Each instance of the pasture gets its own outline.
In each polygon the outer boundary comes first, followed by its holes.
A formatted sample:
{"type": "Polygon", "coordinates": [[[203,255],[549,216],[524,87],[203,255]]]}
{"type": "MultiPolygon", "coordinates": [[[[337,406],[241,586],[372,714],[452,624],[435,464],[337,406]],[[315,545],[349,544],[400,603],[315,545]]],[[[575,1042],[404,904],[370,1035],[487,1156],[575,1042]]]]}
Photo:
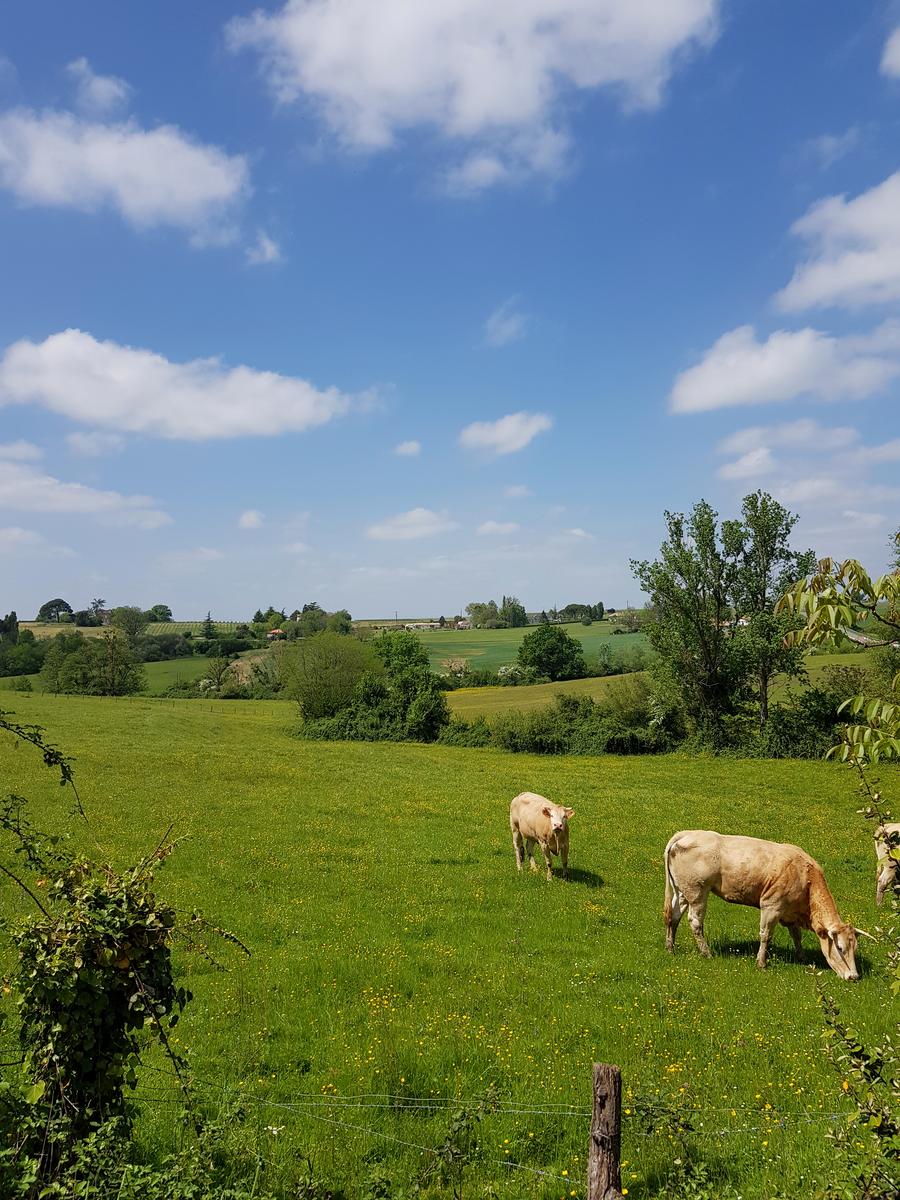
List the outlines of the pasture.
{"type": "MultiPolygon", "coordinates": [[[[291,737],[294,708],[281,703],[94,699],[30,695],[10,697],[20,720],[40,722],[76,760],[77,781],[90,818],[77,837],[122,865],[152,849],[170,824],[187,838],[158,876],[159,891],[187,910],[195,906],[239,935],[254,951],[249,961],[224,946],[225,972],[176,950],[182,980],[196,997],[174,1033],[178,1049],[187,1049],[204,1104],[227,1121],[233,1152],[262,1158],[260,1185],[295,1185],[307,1155],[316,1175],[355,1200],[376,1157],[398,1190],[414,1181],[444,1138],[456,1104],[496,1089],[497,1107],[482,1120],[480,1161],[468,1173],[465,1195],[550,1198],[583,1197],[591,1062],[620,1063],[624,1077],[623,1181],[630,1198],[660,1196],[672,1149],[666,1137],[644,1137],[632,1114],[637,1097],[664,1099],[694,1111],[693,1147],[746,1200],[814,1194],[831,1155],[824,1134],[843,1109],[840,1079],[822,1054],[815,976],[793,961],[786,930],[777,931],[767,974],[754,968],[758,914],[712,900],[706,926],[715,958],[700,960],[684,922],[673,959],[662,948],[662,849],[674,829],[697,826],[797,841],[820,860],[844,918],[864,926],[874,923],[874,857],[850,775],[835,764],[681,758],[549,758],[417,745],[304,743],[291,737]],[[573,806],[570,883],[516,875],[507,820],[509,800],[525,788],[573,806]]],[[[866,1034],[884,1023],[884,952],[864,942],[858,986],[824,977],[849,1023],[866,1034]]],[[[0,740],[0,779],[31,798],[39,821],[61,827],[67,803],[38,758],[0,740]]],[[[154,1053],[140,1077],[138,1135],[146,1146],[179,1134],[175,1088],[164,1061],[154,1053]]],[[[4,912],[21,902],[6,888],[4,912]]]]}
{"type": "MultiPolygon", "coordinates": [[[[449,658],[467,658],[473,668],[495,670],[499,667],[514,662],[523,637],[538,627],[529,626],[520,628],[489,630],[453,630],[417,631],[417,635],[428,651],[432,668],[440,671],[442,662],[449,658]]],[[[576,623],[562,625],[568,634],[582,642],[585,654],[589,661],[595,657],[602,643],[610,645],[616,657],[636,647],[649,652],[649,644],[645,635],[639,633],[614,635],[615,627],[609,620],[586,626],[576,623]]]]}

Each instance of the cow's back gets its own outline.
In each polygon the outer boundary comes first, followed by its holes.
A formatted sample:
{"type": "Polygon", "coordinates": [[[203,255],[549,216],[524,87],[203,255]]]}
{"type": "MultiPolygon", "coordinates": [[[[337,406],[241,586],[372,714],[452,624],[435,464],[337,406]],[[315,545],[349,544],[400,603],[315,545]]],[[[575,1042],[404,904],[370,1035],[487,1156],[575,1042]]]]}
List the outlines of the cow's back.
{"type": "Polygon", "coordinates": [[[687,830],[675,835],[667,848],[667,857],[673,874],[680,887],[682,881],[698,886],[707,885],[712,892],[728,902],[759,907],[761,899],[776,898],[789,907],[808,905],[810,871],[821,871],[815,862],[801,847],[740,835],[725,835],[705,830],[687,830]]]}
{"type": "Polygon", "coordinates": [[[550,800],[533,792],[522,792],[512,800],[510,807],[510,825],[513,830],[519,830],[525,835],[533,836],[549,824],[543,812],[544,807],[550,807],[550,800]]]}

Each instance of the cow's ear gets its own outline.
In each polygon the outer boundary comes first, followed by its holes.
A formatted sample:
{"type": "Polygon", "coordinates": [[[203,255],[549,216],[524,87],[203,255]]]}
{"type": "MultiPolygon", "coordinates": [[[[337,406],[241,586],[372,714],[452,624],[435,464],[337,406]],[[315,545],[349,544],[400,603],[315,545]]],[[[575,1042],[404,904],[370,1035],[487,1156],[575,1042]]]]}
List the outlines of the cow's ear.
{"type": "Polygon", "coordinates": [[[564,811],[567,818],[570,818],[575,815],[575,810],[567,806],[564,811]]]}
{"type": "Polygon", "coordinates": [[[549,818],[552,814],[551,813],[551,809],[547,806],[542,807],[542,814],[549,818]]]}

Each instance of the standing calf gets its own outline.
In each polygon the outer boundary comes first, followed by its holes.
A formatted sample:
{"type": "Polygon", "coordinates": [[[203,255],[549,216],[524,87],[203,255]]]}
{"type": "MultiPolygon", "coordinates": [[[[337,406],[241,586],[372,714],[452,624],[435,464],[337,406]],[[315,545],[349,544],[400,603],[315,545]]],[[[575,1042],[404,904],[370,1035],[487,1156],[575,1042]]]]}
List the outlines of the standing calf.
{"type": "Polygon", "coordinates": [[[900,823],[885,823],[877,828],[875,835],[877,862],[876,904],[882,906],[885,893],[897,878],[900,873],[900,863],[891,855],[890,850],[900,846],[900,823]]]}
{"type": "Polygon", "coordinates": [[[524,850],[526,848],[531,870],[539,870],[534,858],[533,849],[536,842],[540,845],[546,867],[548,881],[552,879],[552,853],[561,858],[563,878],[568,878],[567,868],[569,843],[568,819],[574,815],[574,809],[553,804],[545,798],[534,793],[524,792],[514,797],[510,807],[510,822],[517,867],[520,872],[523,867],[524,850]]]}
{"type": "Polygon", "coordinates": [[[666,846],[664,857],[666,875],[664,915],[669,953],[674,951],[675,932],[686,907],[698,949],[705,957],[711,954],[702,929],[710,892],[729,902],[760,909],[760,942],[756,965],[763,970],[772,929],[780,923],[790,931],[798,957],[802,961],[802,929],[809,928],[815,932],[829,966],[844,980],[859,980],[855,959],[858,931],[841,919],[819,864],[797,846],[700,830],[677,832],[666,846]]]}

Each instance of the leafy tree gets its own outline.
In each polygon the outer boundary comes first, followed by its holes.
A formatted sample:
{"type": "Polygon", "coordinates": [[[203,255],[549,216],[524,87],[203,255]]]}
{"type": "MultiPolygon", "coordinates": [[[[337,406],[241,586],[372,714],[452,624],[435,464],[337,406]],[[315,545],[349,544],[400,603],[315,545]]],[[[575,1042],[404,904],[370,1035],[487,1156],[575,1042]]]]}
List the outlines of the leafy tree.
{"type": "Polygon", "coordinates": [[[215,655],[208,659],[202,678],[207,681],[216,689],[220,689],[230,676],[232,663],[230,659],[223,655],[215,655]]]}
{"type": "Polygon", "coordinates": [[[121,696],[133,694],[141,690],[144,682],[144,676],[127,638],[111,630],[99,637],[87,639],[79,638],[80,645],[64,655],[56,670],[55,691],[66,693],[86,695],[121,696]]]}
{"type": "Polygon", "coordinates": [[[549,618],[546,610],[542,610],[540,617],[540,624],[549,624],[549,618]]]}
{"type": "Polygon", "coordinates": [[[99,627],[102,625],[102,618],[91,608],[81,610],[76,610],[73,615],[73,621],[76,626],[84,628],[99,627]]]}
{"type": "Polygon", "coordinates": [[[743,697],[746,666],[740,647],[733,636],[732,598],[737,566],[720,541],[717,514],[706,501],[699,502],[687,518],[682,514],[666,512],[667,538],[656,561],[632,561],[632,569],[654,607],[646,627],[651,644],[658,654],[653,668],[665,691],[674,692],[701,737],[715,748],[724,742],[723,718],[737,710],[743,697]]]}
{"type": "Polygon", "coordinates": [[[594,620],[601,621],[604,619],[605,613],[604,603],[599,602],[592,607],[591,614],[594,620]]]}
{"type": "Polygon", "coordinates": [[[57,598],[44,603],[39,610],[37,616],[37,620],[42,622],[55,621],[59,621],[62,613],[72,614],[72,608],[66,601],[60,598],[57,598]]]}
{"type": "Polygon", "coordinates": [[[265,621],[265,617],[261,609],[257,609],[253,616],[252,621],[255,624],[263,624],[265,621]]]}
{"type": "Polygon", "coordinates": [[[326,619],[326,630],[344,635],[350,634],[352,629],[352,620],[350,612],[344,608],[328,615],[326,619]]]}
{"type": "Polygon", "coordinates": [[[105,599],[101,598],[93,598],[89,607],[98,617],[102,617],[102,615],[106,605],[105,599]]]}
{"type": "Polygon", "coordinates": [[[43,663],[40,670],[39,682],[42,690],[46,692],[57,693],[61,690],[60,683],[60,672],[67,656],[80,651],[85,640],[80,633],[75,632],[71,634],[59,633],[53,638],[49,647],[45,653],[43,663]]]}
{"type": "Polygon", "coordinates": [[[208,611],[206,617],[203,622],[201,630],[202,636],[208,640],[216,637],[217,632],[215,624],[212,620],[210,611],[208,611]]]}
{"type": "Polygon", "coordinates": [[[19,639],[19,626],[16,612],[13,610],[0,620],[0,645],[15,645],[19,639]]]}
{"type": "Polygon", "coordinates": [[[145,630],[148,623],[148,614],[135,606],[121,606],[113,609],[109,618],[109,623],[112,627],[121,631],[132,646],[145,630]]]}
{"type": "Polygon", "coordinates": [[[524,637],[519,647],[517,658],[518,665],[525,670],[530,670],[553,681],[581,678],[587,675],[587,668],[581,643],[560,627],[548,624],[539,626],[524,637]]]}
{"type": "Polygon", "coordinates": [[[325,630],[327,625],[327,615],[318,604],[305,605],[296,623],[298,636],[303,637],[310,637],[325,630]]]}
{"type": "Polygon", "coordinates": [[[484,603],[473,602],[466,605],[466,612],[473,627],[478,628],[488,627],[488,622],[498,622],[500,618],[499,610],[496,601],[492,600],[484,603]]]}
{"type": "Polygon", "coordinates": [[[765,492],[758,491],[743,498],[741,520],[723,522],[723,538],[726,554],[736,560],[732,597],[733,610],[741,623],[739,635],[743,644],[746,666],[754,681],[761,731],[767,725],[769,709],[769,693],[773,677],[780,674],[795,678],[804,674],[803,649],[798,645],[785,646],[784,637],[797,624],[796,619],[784,612],[776,615],[774,609],[779,597],[814,568],[814,551],[794,552],[789,545],[789,538],[798,518],[765,492]]]}
{"type": "Polygon", "coordinates": [[[351,703],[358,683],[365,674],[379,673],[379,664],[372,645],[333,631],[324,631],[286,646],[278,657],[282,694],[298,703],[305,720],[332,716],[351,703]]]}
{"type": "Polygon", "coordinates": [[[146,615],[149,623],[167,623],[173,621],[173,615],[172,610],[168,605],[162,604],[156,604],[146,611],[146,615]]]}
{"type": "Polygon", "coordinates": [[[509,628],[514,628],[527,626],[528,620],[525,608],[515,596],[504,596],[499,610],[499,617],[509,628]]]}

